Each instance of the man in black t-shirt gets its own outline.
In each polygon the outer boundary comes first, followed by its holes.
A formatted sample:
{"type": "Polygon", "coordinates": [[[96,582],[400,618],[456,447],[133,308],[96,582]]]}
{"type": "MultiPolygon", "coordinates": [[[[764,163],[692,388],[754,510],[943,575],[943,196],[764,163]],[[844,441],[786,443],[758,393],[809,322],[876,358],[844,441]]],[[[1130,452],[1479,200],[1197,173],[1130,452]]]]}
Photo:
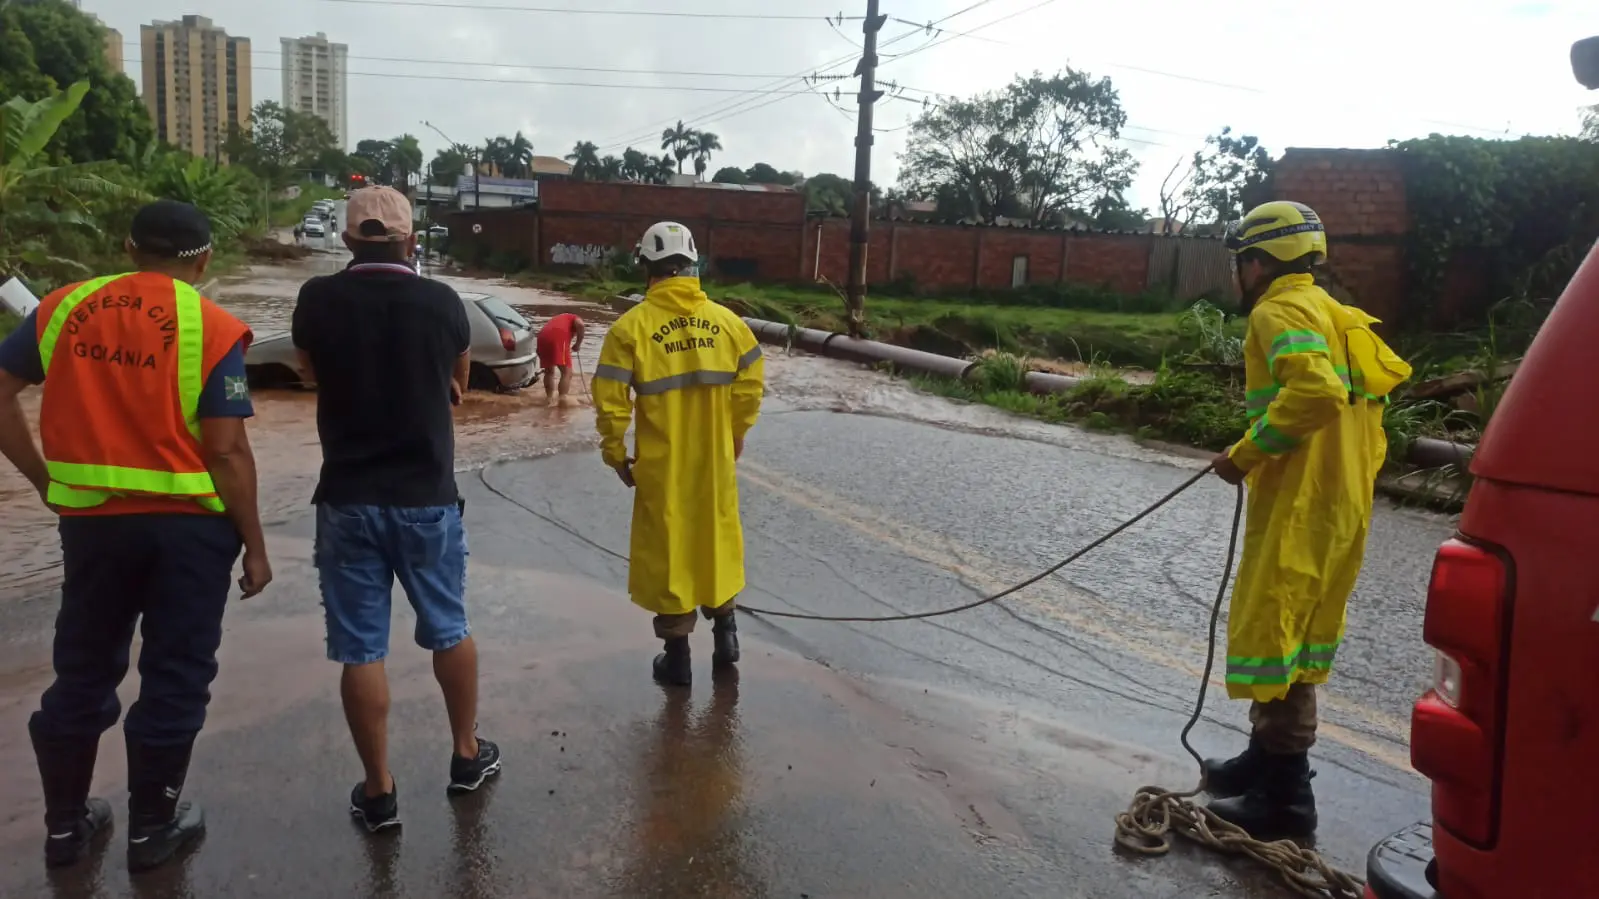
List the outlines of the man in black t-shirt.
{"type": "Polygon", "coordinates": [[[398,825],[397,792],[387,759],[388,687],[384,663],[388,648],[392,583],[397,576],[417,614],[415,640],[434,655],[434,672],[443,691],[453,738],[449,793],[471,792],[501,769],[499,747],[476,736],[477,654],[465,610],[466,540],[454,471],[452,403],[458,403],[467,381],[470,326],[461,299],[447,284],[419,277],[410,265],[415,249],[410,203],[391,187],[373,187],[351,192],[343,238],[355,257],[344,272],[312,279],[302,287],[293,318],[293,340],[306,373],[318,386],[317,424],[324,454],[321,475],[313,500],[318,512],[314,554],[325,611],[329,659],[344,665],[340,695],[366,777],[351,793],[351,811],[373,832],[398,825]]]}

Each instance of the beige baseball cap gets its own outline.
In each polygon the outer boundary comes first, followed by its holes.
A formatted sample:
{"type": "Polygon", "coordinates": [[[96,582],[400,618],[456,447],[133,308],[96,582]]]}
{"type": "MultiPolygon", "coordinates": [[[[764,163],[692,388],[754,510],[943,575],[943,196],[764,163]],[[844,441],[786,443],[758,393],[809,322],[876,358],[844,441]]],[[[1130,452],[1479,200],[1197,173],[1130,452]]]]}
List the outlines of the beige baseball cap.
{"type": "Polygon", "coordinates": [[[372,242],[396,242],[406,240],[413,232],[412,207],[404,194],[389,186],[375,186],[352,191],[347,202],[346,212],[345,233],[352,240],[372,242]]]}

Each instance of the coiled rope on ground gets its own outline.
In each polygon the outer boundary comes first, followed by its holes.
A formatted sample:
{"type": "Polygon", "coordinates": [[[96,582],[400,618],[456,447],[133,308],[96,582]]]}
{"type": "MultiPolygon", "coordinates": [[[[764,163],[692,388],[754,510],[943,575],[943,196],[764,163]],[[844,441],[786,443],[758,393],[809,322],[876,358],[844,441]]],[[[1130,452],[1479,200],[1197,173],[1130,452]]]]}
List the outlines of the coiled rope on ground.
{"type": "MultiPolygon", "coordinates": [[[[1203,790],[1204,765],[1202,756],[1191,744],[1188,737],[1201,718],[1215,661],[1220,613],[1236,558],[1238,535],[1243,517],[1244,490],[1238,486],[1226,559],[1210,615],[1206,660],[1195,707],[1180,734],[1180,743],[1200,768],[1201,786],[1184,792],[1153,786],[1139,787],[1127,810],[1116,815],[1115,843],[1124,850],[1140,856],[1159,856],[1171,852],[1174,834],[1221,853],[1246,856],[1275,872],[1286,886],[1299,895],[1313,899],[1362,899],[1364,881],[1335,867],[1316,852],[1291,840],[1264,841],[1253,837],[1236,825],[1223,820],[1194,800],[1203,790]]],[[[850,623],[872,623],[921,620],[952,615],[994,603],[1042,581],[1106,543],[1166,505],[1208,475],[1212,468],[1207,467],[1104,535],[1036,575],[1003,590],[959,606],[925,612],[883,616],[835,616],[762,609],[739,603],[739,610],[760,616],[798,620],[850,623]]],[[[596,542],[557,519],[534,510],[493,485],[480,468],[478,478],[486,489],[513,505],[613,557],[626,561],[628,556],[596,542]]]]}

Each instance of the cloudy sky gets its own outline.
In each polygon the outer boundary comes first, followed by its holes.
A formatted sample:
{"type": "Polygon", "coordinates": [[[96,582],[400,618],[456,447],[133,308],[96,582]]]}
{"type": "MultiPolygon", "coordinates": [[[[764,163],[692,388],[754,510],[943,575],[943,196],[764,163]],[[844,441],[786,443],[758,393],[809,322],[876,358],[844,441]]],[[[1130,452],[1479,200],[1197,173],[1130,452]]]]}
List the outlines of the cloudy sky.
{"type": "MultiPolygon", "coordinates": [[[[906,132],[924,97],[971,94],[1001,86],[1019,73],[1070,66],[1113,78],[1130,118],[1124,144],[1143,162],[1132,196],[1135,205],[1153,205],[1166,170],[1223,125],[1258,137],[1274,152],[1290,146],[1368,147],[1437,131],[1487,137],[1576,131],[1581,105],[1599,100],[1574,83],[1567,57],[1572,40],[1599,33],[1599,4],[1589,0],[1354,0],[1317,4],[1191,0],[886,0],[882,78],[901,85],[903,98],[879,106],[874,181],[893,182],[906,132]],[[913,24],[946,19],[932,36],[913,24]]],[[[860,19],[830,25],[826,16],[862,14],[864,0],[485,0],[413,0],[403,3],[327,0],[182,0],[169,9],[148,0],[83,0],[83,7],[124,33],[129,74],[138,80],[138,25],[198,13],[253,44],[255,100],[280,98],[279,38],[322,33],[349,46],[350,140],[415,133],[430,156],[445,141],[423,119],[462,143],[521,130],[544,155],[563,155],[585,138],[616,154],[630,144],[659,154],[659,131],[677,120],[719,134],[726,149],[711,167],[762,162],[810,173],[852,171],[855,105],[843,80],[822,85],[843,90],[835,105],[792,77],[803,73],[850,74],[860,41],[860,19]],[[626,9],[694,14],[689,16],[628,15],[626,9]]]]}

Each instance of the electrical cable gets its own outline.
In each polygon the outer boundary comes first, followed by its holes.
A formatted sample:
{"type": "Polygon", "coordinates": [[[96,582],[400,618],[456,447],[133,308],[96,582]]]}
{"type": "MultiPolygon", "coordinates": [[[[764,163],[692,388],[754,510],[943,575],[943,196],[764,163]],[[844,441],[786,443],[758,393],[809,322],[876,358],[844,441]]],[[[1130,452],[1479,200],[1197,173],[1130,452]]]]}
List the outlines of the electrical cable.
{"type": "MultiPolygon", "coordinates": [[[[1225,563],[1209,617],[1206,659],[1194,708],[1179,734],[1179,742],[1200,769],[1200,786],[1184,792],[1156,786],[1140,786],[1127,810],[1116,815],[1115,845],[1139,855],[1156,856],[1170,852],[1174,834],[1223,853],[1247,856],[1272,869],[1291,890],[1310,899],[1362,899],[1364,883],[1360,878],[1338,869],[1314,851],[1289,840],[1263,841],[1250,836],[1247,832],[1194,801],[1204,789],[1205,761],[1190,741],[1190,735],[1201,719],[1216,659],[1220,613],[1237,556],[1238,540],[1244,514],[1244,491],[1242,485],[1236,487],[1225,563]]],[[[1209,465],[1141,511],[1055,565],[1015,585],[966,604],[938,610],[887,616],[838,616],[768,610],[739,603],[739,610],[760,617],[843,623],[879,623],[923,620],[957,614],[999,601],[1049,577],[1163,507],[1211,473],[1209,465]]],[[[486,468],[477,470],[480,483],[493,494],[590,546],[626,563],[628,557],[587,537],[555,517],[544,515],[504,492],[487,479],[486,468]]]]}
{"type": "MultiPolygon", "coordinates": [[[[778,21],[810,21],[823,18],[815,15],[678,11],[641,8],[625,9],[520,6],[468,3],[447,3],[434,0],[323,0],[323,2],[390,7],[395,6],[505,12],[523,12],[555,14],[702,19],[778,21]]],[[[862,20],[859,16],[844,16],[844,20],[862,20]]]]}

